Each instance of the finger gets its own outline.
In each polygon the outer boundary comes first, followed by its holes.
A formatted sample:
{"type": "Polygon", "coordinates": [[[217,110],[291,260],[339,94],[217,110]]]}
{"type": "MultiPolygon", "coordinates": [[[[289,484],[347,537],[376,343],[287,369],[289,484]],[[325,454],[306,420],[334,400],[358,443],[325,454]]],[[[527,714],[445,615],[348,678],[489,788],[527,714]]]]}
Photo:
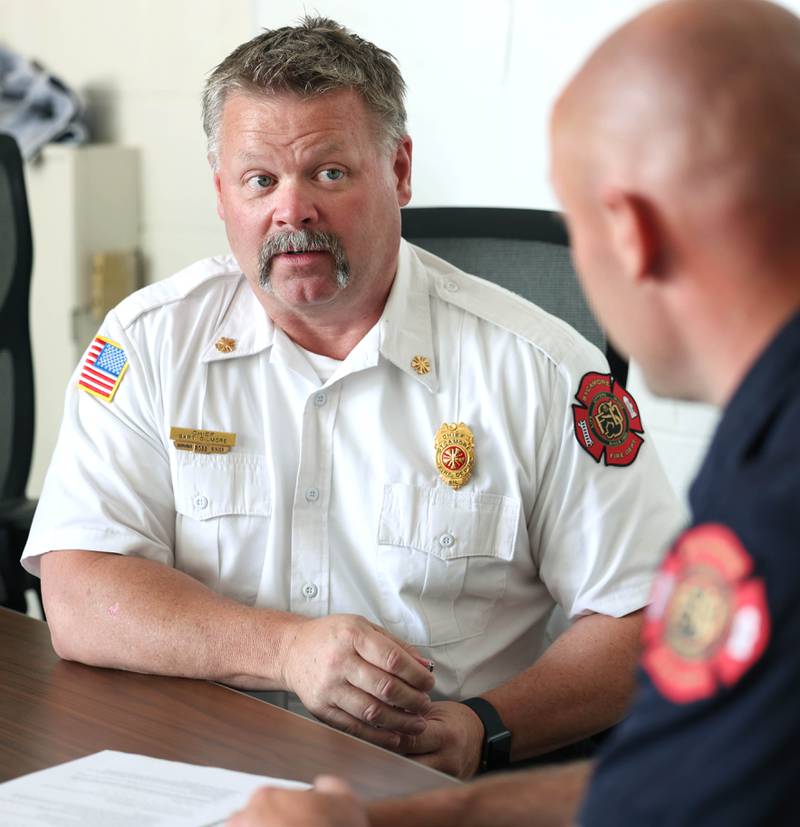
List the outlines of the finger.
{"type": "Polygon", "coordinates": [[[337,692],[335,697],[331,697],[331,703],[356,719],[371,726],[391,730],[397,733],[407,733],[413,735],[423,732],[427,726],[427,722],[422,716],[407,712],[384,703],[373,696],[349,684],[346,689],[337,692]]]}
{"type": "Polygon", "coordinates": [[[435,666],[435,662],[431,659],[421,657],[417,655],[414,655],[415,659],[425,668],[426,668],[429,673],[433,673],[435,666]]]}
{"type": "Polygon", "coordinates": [[[379,632],[393,641],[412,656],[416,661],[422,665],[429,671],[431,671],[429,667],[430,661],[422,656],[418,649],[414,646],[386,629],[375,624],[370,624],[379,632]]]}
{"type": "Polygon", "coordinates": [[[364,631],[354,638],[354,645],[358,654],[367,661],[382,670],[398,677],[413,688],[422,692],[427,692],[433,688],[435,681],[432,674],[417,660],[417,656],[406,649],[407,645],[395,639],[383,631],[373,628],[364,631]]]}
{"type": "Polygon", "coordinates": [[[409,653],[415,661],[419,663],[424,669],[430,673],[434,672],[435,662],[429,658],[423,657],[416,647],[384,628],[374,623],[368,621],[369,625],[376,631],[393,641],[405,651],[409,653]]]}
{"type": "Polygon", "coordinates": [[[260,787],[252,793],[245,808],[234,812],[226,823],[224,827],[246,827],[253,822],[254,814],[263,811],[264,806],[269,808],[269,787],[260,787]]]}
{"type": "Polygon", "coordinates": [[[319,717],[333,727],[345,733],[395,752],[400,742],[401,735],[391,731],[376,728],[362,722],[346,712],[333,706],[327,710],[324,716],[319,717]]]}
{"type": "Polygon", "coordinates": [[[320,775],[314,779],[313,785],[316,792],[338,795],[344,795],[355,796],[354,792],[348,783],[343,779],[336,776],[324,775],[320,775]]]}
{"type": "MultiPolygon", "coordinates": [[[[429,696],[411,687],[401,679],[386,672],[365,661],[361,660],[348,677],[349,683],[373,697],[393,707],[423,716],[431,710],[432,704],[429,696]]],[[[382,721],[377,721],[383,725],[389,725],[382,721]]],[[[365,720],[361,715],[356,716],[365,720]]]]}

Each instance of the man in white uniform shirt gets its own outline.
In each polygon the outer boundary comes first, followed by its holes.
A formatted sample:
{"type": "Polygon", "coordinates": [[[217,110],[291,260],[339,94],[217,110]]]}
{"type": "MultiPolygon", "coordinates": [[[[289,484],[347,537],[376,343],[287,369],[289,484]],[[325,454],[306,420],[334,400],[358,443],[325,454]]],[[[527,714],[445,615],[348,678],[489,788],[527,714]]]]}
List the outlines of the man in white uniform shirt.
{"type": "Polygon", "coordinates": [[[68,390],[64,424],[24,559],[29,570],[40,573],[54,645],[60,656],[96,665],[217,680],[245,688],[292,690],[312,713],[332,725],[462,777],[569,744],[614,724],[630,696],[640,622],[654,567],[681,516],[631,398],[610,376],[603,356],[570,328],[517,297],[459,271],[400,240],[400,208],[410,200],[411,141],[406,132],[402,79],[392,57],[328,20],[308,19],[300,26],[265,33],[235,50],[208,79],[203,108],[214,181],[233,256],[203,261],[128,298],[107,317],[68,390]],[[555,604],[575,622],[547,649],[545,627],[555,604]]]}

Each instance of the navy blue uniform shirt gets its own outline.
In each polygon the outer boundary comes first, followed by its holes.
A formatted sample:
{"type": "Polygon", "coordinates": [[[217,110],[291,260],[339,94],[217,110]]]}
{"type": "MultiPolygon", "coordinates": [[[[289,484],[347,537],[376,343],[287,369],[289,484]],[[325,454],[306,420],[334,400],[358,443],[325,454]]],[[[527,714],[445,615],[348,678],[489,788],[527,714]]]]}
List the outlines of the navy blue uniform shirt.
{"type": "Polygon", "coordinates": [[[701,470],[690,491],[693,524],[675,543],[657,580],[644,625],[644,651],[637,695],[628,716],[605,747],[578,820],[582,827],[673,825],[719,826],[800,824],[800,423],[800,313],[786,325],[754,365],[726,408],[701,470]]]}

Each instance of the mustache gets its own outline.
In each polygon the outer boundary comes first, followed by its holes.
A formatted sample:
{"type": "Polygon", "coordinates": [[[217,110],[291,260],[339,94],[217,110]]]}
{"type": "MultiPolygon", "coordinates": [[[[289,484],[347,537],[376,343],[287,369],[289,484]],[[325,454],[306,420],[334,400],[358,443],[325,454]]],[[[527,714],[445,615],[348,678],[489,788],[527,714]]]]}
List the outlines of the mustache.
{"type": "Polygon", "coordinates": [[[350,278],[350,267],[341,240],[333,233],[311,230],[296,230],[272,235],[265,239],[259,252],[259,284],[266,292],[271,292],[270,276],[273,258],[277,255],[294,252],[329,252],[334,260],[336,280],[340,288],[346,287],[350,278]]]}

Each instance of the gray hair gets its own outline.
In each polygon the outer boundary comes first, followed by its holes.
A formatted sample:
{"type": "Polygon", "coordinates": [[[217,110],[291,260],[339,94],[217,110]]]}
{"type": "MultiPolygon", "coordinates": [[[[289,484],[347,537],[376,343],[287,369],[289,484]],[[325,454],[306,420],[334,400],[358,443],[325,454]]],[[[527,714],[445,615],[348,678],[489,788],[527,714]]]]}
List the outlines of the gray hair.
{"type": "Polygon", "coordinates": [[[369,111],[376,117],[379,139],[391,150],[406,135],[405,85],[394,57],[329,18],[305,16],[298,26],[268,30],[238,47],[213,70],[208,79],[203,94],[203,124],[208,142],[208,152],[213,165],[217,164],[219,133],[225,101],[231,93],[291,93],[304,97],[318,96],[333,90],[352,88],[360,94],[369,111]]]}

